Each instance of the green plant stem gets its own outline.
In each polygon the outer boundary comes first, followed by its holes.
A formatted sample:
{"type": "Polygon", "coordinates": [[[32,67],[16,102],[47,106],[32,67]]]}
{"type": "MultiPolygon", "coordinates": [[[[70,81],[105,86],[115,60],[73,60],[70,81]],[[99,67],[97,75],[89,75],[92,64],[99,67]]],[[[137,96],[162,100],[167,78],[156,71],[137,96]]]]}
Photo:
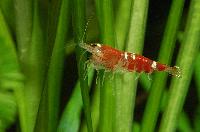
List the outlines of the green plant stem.
{"type": "Polygon", "coordinates": [[[23,66],[26,62],[28,59],[28,51],[31,41],[32,34],[33,16],[33,1],[31,0],[14,0],[16,23],[16,30],[17,42],[19,55],[21,63],[22,63],[23,68],[27,66],[23,66]]]}
{"type": "Polygon", "coordinates": [[[116,107],[115,128],[114,132],[122,132],[126,131],[127,132],[131,132],[133,128],[133,117],[135,101],[136,91],[137,85],[137,81],[135,80],[136,76],[135,74],[131,73],[125,73],[125,75],[117,74],[116,77],[115,81],[116,85],[116,107]]]}
{"type": "MultiPolygon", "coordinates": [[[[200,66],[199,68],[200,64],[200,54],[199,52],[195,62],[195,66],[194,73],[195,81],[197,88],[197,95],[199,102],[200,100],[200,80],[199,82],[200,78],[200,66]]],[[[198,106],[195,112],[194,121],[195,130],[196,132],[200,131],[200,125],[199,127],[200,121],[200,105],[197,105],[198,106]]],[[[200,104],[200,102],[198,103],[200,104]]]]}
{"type": "Polygon", "coordinates": [[[162,132],[171,132],[175,131],[176,127],[176,123],[179,116],[184,103],[185,98],[188,90],[190,81],[192,76],[193,66],[194,60],[197,55],[199,48],[199,43],[200,29],[199,25],[200,21],[200,1],[198,0],[192,0],[191,3],[189,11],[189,15],[187,23],[185,32],[185,36],[183,40],[183,44],[181,46],[180,52],[179,52],[177,65],[181,66],[182,72],[182,77],[180,78],[173,78],[172,82],[170,86],[170,92],[169,101],[161,121],[161,125],[159,131],[162,132]]]}
{"type": "MultiPolygon", "coordinates": [[[[92,99],[92,104],[91,109],[92,109],[91,113],[92,115],[92,119],[93,127],[94,131],[98,131],[98,126],[100,116],[99,118],[99,112],[100,106],[99,108],[100,104],[100,89],[99,82],[95,88],[95,89],[92,99]]],[[[86,124],[84,121],[82,126],[84,126],[80,128],[82,128],[81,131],[82,132],[88,132],[87,129],[86,124]]]]}
{"type": "Polygon", "coordinates": [[[149,78],[148,75],[144,74],[142,74],[139,79],[139,81],[141,85],[144,90],[149,91],[151,86],[152,82],[149,78]]]}
{"type": "Polygon", "coordinates": [[[44,131],[48,130],[48,132],[55,132],[57,128],[58,120],[59,108],[60,92],[62,76],[64,62],[65,48],[65,42],[69,24],[69,1],[67,0],[62,0],[61,3],[61,7],[59,13],[57,30],[55,34],[55,41],[50,59],[49,67],[48,71],[47,76],[45,87],[42,96],[43,94],[42,102],[41,100],[40,107],[41,105],[38,116],[38,121],[36,125],[35,131],[44,131]],[[49,110],[48,111],[48,112],[45,111],[49,110]]]}
{"type": "Polygon", "coordinates": [[[110,0],[95,0],[96,6],[97,18],[99,23],[100,33],[100,38],[102,43],[107,44],[113,47],[115,47],[115,35],[113,21],[113,12],[112,1],[110,0]]]}
{"type": "Polygon", "coordinates": [[[133,131],[131,132],[140,132],[140,124],[138,122],[134,122],[133,125],[133,131]]]}
{"type": "Polygon", "coordinates": [[[194,69],[195,80],[197,87],[197,92],[198,100],[200,100],[200,80],[199,82],[200,78],[200,66],[199,68],[200,64],[200,53],[198,53],[198,54],[195,61],[195,71],[194,69]]]}
{"type": "MultiPolygon", "coordinates": [[[[133,115],[135,102],[135,98],[137,85],[136,74],[134,73],[127,73],[123,75],[117,75],[116,80],[116,117],[115,132],[123,132],[121,131],[131,132],[133,128],[133,115]]],[[[126,35],[128,31],[128,37],[127,40],[126,51],[133,52],[141,53],[143,48],[144,39],[144,35],[146,24],[147,16],[148,4],[148,0],[135,0],[131,2],[133,3],[127,3],[131,6],[131,11],[129,10],[126,12],[131,12],[131,16],[129,13],[130,21],[130,23],[128,23],[130,26],[130,30],[123,33],[126,35]]],[[[122,18],[121,23],[123,22],[124,23],[125,22],[122,18]]],[[[119,36],[117,37],[121,37],[123,36],[119,36]]]]}
{"type": "MultiPolygon", "coordinates": [[[[126,84],[127,82],[127,78],[130,82],[129,77],[130,76],[125,76],[121,74],[115,74],[115,81],[116,99],[116,103],[115,107],[116,111],[115,120],[115,124],[114,131],[117,132],[121,132],[123,131],[130,132],[133,127],[132,126],[133,108],[135,96],[135,91],[132,86],[126,84]]],[[[125,41],[127,36],[128,28],[130,21],[131,15],[130,17],[131,11],[131,4],[133,0],[129,0],[123,1],[125,0],[120,0],[116,14],[116,22],[115,26],[116,32],[117,46],[115,47],[121,50],[124,50],[125,46],[125,41]]]]}
{"type": "Polygon", "coordinates": [[[131,14],[132,12],[130,23],[130,27],[128,36],[126,46],[127,51],[138,53],[142,53],[143,47],[144,39],[146,24],[148,8],[148,5],[149,1],[147,0],[134,0],[132,3],[132,9],[131,14]]]}
{"type": "MultiPolygon", "coordinates": [[[[99,131],[102,132],[112,132],[113,128],[114,121],[113,119],[115,111],[114,107],[115,103],[115,93],[112,76],[114,76],[107,72],[103,73],[104,72],[100,71],[98,83],[101,83],[98,85],[102,85],[100,87],[100,114],[99,131]]],[[[96,7],[97,17],[99,23],[100,31],[100,37],[101,43],[109,45],[113,47],[115,47],[115,34],[114,30],[113,13],[112,0],[95,0],[96,7]]]]}
{"type": "Polygon", "coordinates": [[[87,55],[82,53],[85,51],[78,46],[79,44],[84,42],[85,38],[84,34],[85,28],[85,11],[86,13],[85,4],[85,0],[73,0],[73,5],[74,11],[73,18],[75,23],[74,27],[75,35],[75,41],[77,44],[76,53],[78,68],[79,77],[81,90],[81,93],[83,101],[83,105],[84,113],[87,124],[88,132],[92,132],[93,131],[92,124],[91,114],[90,105],[89,89],[88,84],[88,78],[85,74],[86,71],[85,62],[87,60],[86,56],[87,55]]]}
{"type": "MultiPolygon", "coordinates": [[[[28,69],[27,65],[27,61],[28,51],[31,41],[32,29],[32,0],[15,0],[15,9],[16,27],[16,33],[17,43],[18,47],[19,57],[23,71],[24,73],[28,69]]],[[[29,116],[28,118],[27,113],[29,113],[27,110],[24,91],[24,85],[20,85],[15,91],[15,95],[17,100],[19,111],[19,115],[21,130],[22,132],[26,132],[30,130],[31,123],[28,120],[29,116]]]]}
{"type": "MultiPolygon", "coordinates": [[[[61,118],[60,122],[59,123],[58,130],[56,131],[61,132],[76,132],[78,131],[80,127],[81,117],[81,112],[83,104],[81,94],[80,81],[78,80],[71,97],[67,105],[66,106],[61,118]]],[[[93,70],[89,70],[88,73],[88,79],[89,87],[91,87],[93,77],[94,73],[94,71],[93,70]]]]}
{"type": "Polygon", "coordinates": [[[63,2],[62,1],[64,0],[52,0],[47,2],[48,4],[48,12],[47,10],[48,14],[47,12],[48,16],[47,14],[48,17],[46,25],[47,23],[47,35],[46,33],[48,48],[47,46],[48,50],[49,56],[51,56],[54,44],[55,44],[55,40],[57,32],[59,18],[61,10],[61,6],[63,2]]]}
{"type": "MultiPolygon", "coordinates": [[[[151,89],[150,93],[145,109],[144,115],[142,121],[141,131],[144,132],[153,132],[155,127],[160,109],[161,100],[166,83],[167,75],[166,73],[156,73],[153,79],[153,81],[150,89],[151,89]]],[[[163,37],[162,44],[161,42],[161,47],[158,59],[161,63],[169,64],[171,61],[174,48],[176,40],[176,36],[179,25],[180,19],[181,16],[184,3],[184,0],[173,0],[168,19],[163,37]]]]}
{"type": "Polygon", "coordinates": [[[181,112],[180,117],[178,120],[178,124],[177,129],[182,132],[193,132],[194,131],[191,126],[189,118],[185,112],[181,112]]]}
{"type": "MultiPolygon", "coordinates": [[[[23,59],[26,63],[27,64],[23,64],[23,62],[21,62],[22,66],[22,68],[26,68],[24,74],[26,78],[25,82],[25,86],[24,93],[26,105],[25,110],[26,108],[27,113],[23,113],[26,115],[27,119],[28,127],[28,131],[32,132],[34,129],[36,122],[39,106],[40,101],[45,79],[46,65],[45,66],[46,54],[46,50],[44,40],[44,33],[42,30],[41,26],[41,22],[39,18],[39,0],[38,2],[37,0],[33,2],[33,20],[32,35],[31,42],[28,47],[27,52],[28,50],[28,55],[23,59]]],[[[26,52],[23,53],[26,54],[26,52]]]]}
{"type": "Polygon", "coordinates": [[[129,25],[131,9],[131,3],[135,0],[119,0],[119,2],[116,14],[115,27],[116,31],[116,38],[117,42],[116,47],[117,48],[121,50],[124,50],[125,46],[125,42],[127,35],[127,34],[129,27],[128,27],[129,25]]]}

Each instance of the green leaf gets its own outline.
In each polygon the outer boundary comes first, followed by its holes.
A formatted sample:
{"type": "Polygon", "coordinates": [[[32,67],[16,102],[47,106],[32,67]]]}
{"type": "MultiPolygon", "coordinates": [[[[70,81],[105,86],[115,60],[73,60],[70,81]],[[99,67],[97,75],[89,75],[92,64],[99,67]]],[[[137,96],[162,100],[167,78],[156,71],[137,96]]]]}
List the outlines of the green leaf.
{"type": "MultiPolygon", "coordinates": [[[[1,51],[2,55],[1,53],[0,65],[0,88],[6,90],[10,89],[14,90],[14,93],[17,100],[18,108],[20,114],[19,119],[20,119],[20,123],[22,130],[23,131],[27,130],[26,117],[26,116],[21,113],[25,113],[24,110],[25,104],[23,99],[23,96],[18,96],[22,93],[23,83],[23,77],[21,73],[20,72],[19,65],[16,54],[15,47],[9,32],[6,24],[2,15],[1,10],[0,11],[0,26],[1,24],[0,31],[0,41],[1,45],[0,46],[1,51]]],[[[13,118],[15,117],[9,116],[13,118]]]]}
{"type": "Polygon", "coordinates": [[[24,73],[26,77],[25,88],[24,90],[25,96],[26,107],[27,113],[23,113],[27,116],[27,121],[29,124],[29,131],[33,131],[35,126],[36,121],[40,102],[43,88],[45,79],[46,67],[46,62],[45,62],[47,54],[46,53],[45,43],[44,38],[44,30],[43,32],[41,22],[39,18],[39,4],[37,0],[36,0],[33,5],[34,9],[33,18],[33,25],[31,42],[28,48],[28,56],[25,57],[27,58],[24,58],[27,63],[23,66],[26,70],[24,73]]]}
{"type": "Polygon", "coordinates": [[[51,58],[50,63],[48,74],[48,80],[47,84],[48,94],[48,102],[49,118],[48,131],[51,132],[55,132],[58,123],[59,105],[60,95],[60,91],[62,76],[64,61],[64,57],[65,53],[64,50],[66,37],[68,29],[70,17],[70,2],[67,0],[62,0],[60,12],[60,16],[59,17],[57,31],[56,35],[55,42],[51,58]]]}
{"type": "Polygon", "coordinates": [[[7,24],[10,29],[11,32],[15,31],[15,18],[14,7],[14,3],[13,1],[15,0],[1,0],[0,2],[0,6],[3,16],[4,14],[5,20],[7,24]]]}
{"type": "Polygon", "coordinates": [[[48,130],[48,132],[55,132],[57,128],[58,120],[58,116],[60,108],[59,104],[60,98],[60,92],[62,77],[64,63],[65,47],[65,42],[68,30],[69,23],[70,17],[69,18],[70,2],[67,0],[62,0],[61,2],[61,6],[58,19],[58,25],[56,33],[55,42],[50,60],[49,67],[45,84],[41,106],[39,115],[38,120],[35,131],[44,131],[48,130]],[[47,108],[48,112],[44,112],[46,111],[47,108]]]}
{"type": "MultiPolygon", "coordinates": [[[[98,131],[99,119],[100,118],[99,115],[100,106],[99,108],[100,104],[100,87],[99,83],[98,83],[95,88],[95,90],[93,94],[92,100],[92,104],[91,108],[92,110],[91,109],[92,123],[94,131],[98,131]]],[[[84,123],[83,121],[80,132],[88,132],[87,127],[84,119],[84,123]]]]}
{"type": "MultiPolygon", "coordinates": [[[[0,9],[0,12],[0,44],[0,48],[1,52],[0,57],[1,57],[0,62],[0,79],[3,80],[5,75],[8,78],[12,78],[12,75],[14,78],[18,76],[19,78],[20,74],[19,71],[20,71],[16,53],[15,48],[15,46],[10,34],[10,32],[8,28],[3,15],[1,11],[0,9]]],[[[1,84],[2,86],[2,83],[1,84]]]]}
{"type": "MultiPolygon", "coordinates": [[[[21,73],[20,74],[20,69],[16,53],[14,43],[12,39],[8,28],[2,13],[0,8],[0,11],[0,55],[0,91],[14,90],[15,97],[18,99],[17,92],[19,88],[19,91],[22,87],[20,86],[23,86],[23,77],[21,73]]],[[[8,102],[6,106],[4,108],[3,106],[1,108],[2,112],[5,112],[4,109],[5,108],[5,110],[7,106],[11,107],[10,115],[3,114],[1,114],[6,116],[7,115],[8,120],[13,121],[15,117],[15,113],[16,107],[13,102],[8,102]]],[[[26,117],[22,115],[24,106],[24,102],[18,100],[18,105],[20,101],[20,105],[21,104],[18,108],[20,112],[20,118],[19,116],[21,123],[21,127],[25,129],[26,128],[26,124],[25,119],[26,117]]],[[[8,101],[12,100],[7,96],[0,93],[2,98],[1,101],[8,101]],[[7,100],[2,100],[5,99],[7,100]]],[[[0,104],[3,105],[3,104],[2,103],[0,104]]]]}
{"type": "Polygon", "coordinates": [[[35,126],[37,114],[41,97],[41,93],[44,85],[44,80],[46,69],[45,61],[46,59],[46,53],[44,39],[44,33],[42,30],[41,23],[39,15],[39,7],[38,2],[37,0],[32,3],[32,1],[30,1],[16,0],[16,22],[17,42],[19,54],[19,58],[21,63],[21,67],[26,79],[24,85],[20,86],[21,88],[16,91],[16,94],[19,105],[19,109],[21,106],[20,112],[20,116],[24,116],[26,118],[25,119],[21,121],[23,126],[22,128],[21,126],[22,131],[33,131],[35,126]]]}
{"type": "Polygon", "coordinates": [[[15,99],[13,95],[7,92],[3,92],[2,94],[0,91],[0,109],[1,107],[0,112],[0,131],[5,131],[7,127],[8,128],[11,127],[9,126],[13,124],[16,119],[17,107],[17,103],[16,105],[15,99]]]}

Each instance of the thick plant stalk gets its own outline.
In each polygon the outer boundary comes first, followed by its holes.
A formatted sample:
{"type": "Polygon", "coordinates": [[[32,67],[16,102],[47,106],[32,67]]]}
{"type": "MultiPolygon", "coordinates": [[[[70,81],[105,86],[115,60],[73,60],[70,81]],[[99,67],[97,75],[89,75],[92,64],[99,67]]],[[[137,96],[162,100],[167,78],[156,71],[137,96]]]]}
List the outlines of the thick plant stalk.
{"type": "MultiPolygon", "coordinates": [[[[115,103],[115,90],[113,86],[113,81],[111,73],[104,73],[101,71],[99,75],[100,75],[98,82],[99,83],[101,84],[100,91],[100,112],[99,131],[102,132],[112,132],[113,127],[114,123],[113,116],[114,118],[115,111],[114,107],[115,103]]],[[[113,13],[112,0],[95,0],[96,7],[97,17],[99,23],[100,31],[100,35],[101,43],[109,45],[113,47],[114,47],[115,43],[115,37],[113,19],[113,13]]]]}
{"type": "MultiPolygon", "coordinates": [[[[133,117],[135,101],[136,91],[137,85],[136,74],[134,73],[125,73],[124,75],[118,74],[116,76],[116,109],[115,128],[114,132],[131,132],[133,128],[133,117]]],[[[126,12],[130,12],[129,16],[128,23],[130,26],[129,31],[123,32],[126,36],[128,33],[128,36],[126,46],[121,46],[122,47],[126,47],[126,49],[124,50],[135,53],[140,53],[142,52],[144,40],[146,23],[147,18],[148,6],[148,0],[133,0],[127,5],[129,5],[131,10],[125,9],[129,11],[126,12]]],[[[119,39],[117,40],[123,41],[124,36],[118,36],[118,37],[123,37],[119,39]]],[[[123,22],[124,23],[125,22],[122,18],[121,23],[123,22]]],[[[125,41],[124,40],[124,45],[125,45],[125,41]]]]}

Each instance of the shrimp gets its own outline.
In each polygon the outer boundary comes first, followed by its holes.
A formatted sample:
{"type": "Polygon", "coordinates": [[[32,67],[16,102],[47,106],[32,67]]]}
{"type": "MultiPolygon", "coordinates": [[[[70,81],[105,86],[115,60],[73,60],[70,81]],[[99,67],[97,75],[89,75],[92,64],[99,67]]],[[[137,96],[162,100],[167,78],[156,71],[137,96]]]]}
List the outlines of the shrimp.
{"type": "Polygon", "coordinates": [[[98,43],[90,43],[92,44],[81,43],[80,46],[81,47],[92,54],[88,62],[92,64],[96,70],[103,69],[109,71],[122,71],[133,72],[135,71],[139,73],[143,72],[151,74],[152,73],[155,71],[163,71],[168,73],[172,75],[177,77],[181,77],[181,75],[180,68],[176,66],[171,67],[166,65],[152,60],[141,55],[135,53],[131,53],[118,50],[109,46],[100,44],[98,43]]]}

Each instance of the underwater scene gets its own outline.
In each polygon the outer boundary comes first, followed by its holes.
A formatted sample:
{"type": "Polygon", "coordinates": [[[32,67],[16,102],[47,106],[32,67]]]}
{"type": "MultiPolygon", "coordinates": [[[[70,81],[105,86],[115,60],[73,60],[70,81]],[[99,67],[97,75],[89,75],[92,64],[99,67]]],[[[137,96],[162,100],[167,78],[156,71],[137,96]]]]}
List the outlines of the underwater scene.
{"type": "Polygon", "coordinates": [[[0,0],[0,132],[200,132],[200,53],[199,49],[200,41],[200,0],[86,0],[0,0]]]}

